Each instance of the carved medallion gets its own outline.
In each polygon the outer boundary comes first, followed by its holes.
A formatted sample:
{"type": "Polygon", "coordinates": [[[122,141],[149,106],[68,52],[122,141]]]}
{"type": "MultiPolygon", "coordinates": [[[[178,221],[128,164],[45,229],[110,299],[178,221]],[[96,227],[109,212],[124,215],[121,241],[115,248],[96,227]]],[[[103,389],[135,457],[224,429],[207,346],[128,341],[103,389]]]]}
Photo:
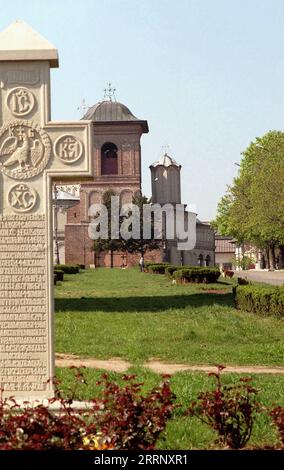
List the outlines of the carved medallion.
{"type": "Polygon", "coordinates": [[[14,116],[19,117],[25,116],[31,112],[34,108],[35,100],[33,93],[29,90],[22,87],[18,87],[11,90],[10,91],[7,96],[6,101],[7,106],[10,111],[14,116]]]}
{"type": "Polygon", "coordinates": [[[83,151],[83,145],[81,141],[77,138],[72,135],[67,134],[62,136],[57,139],[54,145],[54,152],[57,157],[62,161],[67,164],[71,164],[75,162],[80,159],[83,151]]]}
{"type": "Polygon", "coordinates": [[[37,195],[36,191],[32,188],[23,183],[19,183],[11,188],[8,194],[8,202],[15,212],[27,212],[31,210],[35,206],[37,199],[37,195]]]}
{"type": "Polygon", "coordinates": [[[41,129],[38,125],[30,121],[12,121],[0,129],[0,171],[9,176],[16,179],[26,179],[31,178],[41,173],[48,163],[51,153],[51,143],[48,134],[41,129]]]}

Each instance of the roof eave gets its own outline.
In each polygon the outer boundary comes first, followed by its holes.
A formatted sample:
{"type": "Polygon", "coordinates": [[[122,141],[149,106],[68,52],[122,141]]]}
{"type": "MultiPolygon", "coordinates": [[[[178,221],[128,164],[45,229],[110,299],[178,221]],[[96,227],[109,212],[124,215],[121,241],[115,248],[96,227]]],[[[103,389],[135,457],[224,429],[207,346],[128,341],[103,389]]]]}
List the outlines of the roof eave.
{"type": "Polygon", "coordinates": [[[130,120],[128,121],[124,120],[118,121],[120,120],[101,121],[92,120],[93,124],[97,126],[98,125],[128,125],[128,126],[132,124],[139,125],[142,127],[143,133],[148,133],[149,131],[148,123],[147,120],[130,120]]]}

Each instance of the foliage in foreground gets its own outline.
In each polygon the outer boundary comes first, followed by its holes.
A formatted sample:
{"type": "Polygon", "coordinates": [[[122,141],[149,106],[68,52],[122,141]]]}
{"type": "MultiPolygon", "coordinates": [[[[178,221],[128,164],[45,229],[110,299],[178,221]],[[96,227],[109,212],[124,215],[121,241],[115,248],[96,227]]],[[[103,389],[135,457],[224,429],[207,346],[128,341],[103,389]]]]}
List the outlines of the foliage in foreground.
{"type": "Polygon", "coordinates": [[[227,386],[222,383],[221,378],[221,373],[224,366],[218,366],[218,372],[208,374],[216,379],[216,385],[214,390],[200,393],[197,400],[191,404],[187,414],[198,417],[203,422],[208,425],[216,431],[221,445],[226,445],[233,449],[239,449],[244,447],[250,439],[256,414],[260,411],[260,406],[256,399],[258,390],[252,387],[249,383],[251,379],[247,378],[241,378],[239,384],[227,386]]]}
{"type": "MultiPolygon", "coordinates": [[[[90,407],[75,411],[73,407],[74,400],[77,395],[79,383],[87,385],[81,370],[72,367],[76,370],[76,383],[69,388],[67,394],[70,398],[64,398],[57,382],[55,399],[50,402],[58,400],[61,409],[56,413],[43,405],[32,407],[28,402],[25,409],[21,409],[12,399],[0,401],[0,450],[150,450],[156,447],[159,436],[163,441],[166,426],[174,412],[183,415],[182,406],[177,403],[169,385],[168,376],[164,376],[164,381],[146,394],[141,393],[143,383],[137,383],[135,375],[122,376],[123,385],[119,385],[106,374],[97,382],[99,397],[89,401],[90,407]]],[[[240,449],[246,446],[250,439],[253,427],[259,420],[270,418],[278,432],[280,444],[268,445],[266,441],[260,449],[284,449],[284,408],[279,406],[273,408],[265,406],[257,401],[258,390],[250,385],[251,378],[240,379],[238,383],[224,384],[222,378],[223,366],[218,366],[218,372],[207,374],[216,380],[215,389],[200,393],[195,401],[189,401],[189,407],[185,413],[190,417],[195,417],[215,431],[218,436],[215,446],[236,449],[240,449]]],[[[195,431],[189,426],[190,432],[195,431]]]]}
{"type": "MultiPolygon", "coordinates": [[[[173,409],[174,396],[170,388],[169,382],[165,377],[163,382],[145,395],[140,394],[142,383],[135,383],[135,375],[123,376],[124,385],[120,386],[116,383],[110,381],[108,375],[104,374],[98,385],[102,386],[101,397],[91,400],[92,407],[82,410],[75,410],[72,405],[75,394],[75,387],[71,394],[71,398],[65,400],[57,382],[56,387],[55,399],[49,400],[51,404],[58,400],[61,410],[57,413],[42,405],[33,407],[26,403],[25,409],[20,409],[19,405],[12,399],[0,399],[0,450],[50,450],[54,449],[69,450],[139,449],[146,450],[153,449],[160,434],[165,428],[166,424],[172,413],[173,409]]],[[[86,381],[79,369],[76,374],[77,383],[86,381]]]]}

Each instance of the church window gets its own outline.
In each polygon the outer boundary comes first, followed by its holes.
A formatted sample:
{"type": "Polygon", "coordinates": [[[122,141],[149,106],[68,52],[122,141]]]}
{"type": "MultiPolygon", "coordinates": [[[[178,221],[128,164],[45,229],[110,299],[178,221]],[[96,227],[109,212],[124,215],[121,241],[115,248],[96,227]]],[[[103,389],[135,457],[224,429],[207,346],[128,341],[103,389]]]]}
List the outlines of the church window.
{"type": "Polygon", "coordinates": [[[198,258],[198,266],[202,267],[203,265],[203,256],[201,253],[198,258]]]}
{"type": "Polygon", "coordinates": [[[110,142],[108,142],[103,145],[101,149],[101,174],[104,175],[114,175],[118,174],[118,159],[117,152],[118,150],[116,145],[110,142]]]}

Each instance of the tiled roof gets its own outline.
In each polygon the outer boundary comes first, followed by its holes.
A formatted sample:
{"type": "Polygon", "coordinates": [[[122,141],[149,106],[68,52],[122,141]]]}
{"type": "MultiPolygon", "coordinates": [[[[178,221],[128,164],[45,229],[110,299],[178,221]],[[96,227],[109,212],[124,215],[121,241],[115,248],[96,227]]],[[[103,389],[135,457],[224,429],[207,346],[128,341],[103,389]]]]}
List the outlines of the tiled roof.
{"type": "Polygon", "coordinates": [[[215,249],[216,253],[235,253],[235,244],[232,239],[218,239],[218,237],[215,241],[215,249]]]}

